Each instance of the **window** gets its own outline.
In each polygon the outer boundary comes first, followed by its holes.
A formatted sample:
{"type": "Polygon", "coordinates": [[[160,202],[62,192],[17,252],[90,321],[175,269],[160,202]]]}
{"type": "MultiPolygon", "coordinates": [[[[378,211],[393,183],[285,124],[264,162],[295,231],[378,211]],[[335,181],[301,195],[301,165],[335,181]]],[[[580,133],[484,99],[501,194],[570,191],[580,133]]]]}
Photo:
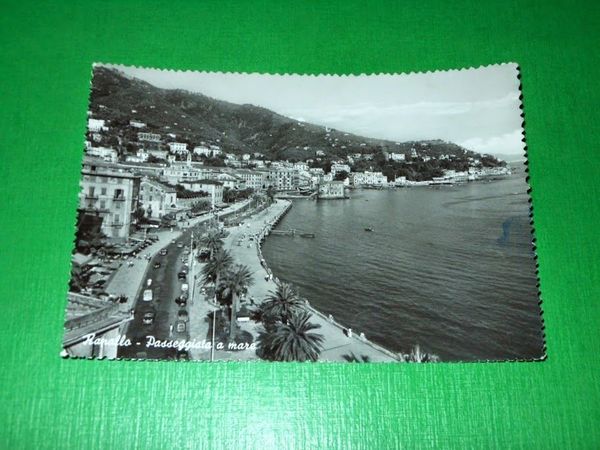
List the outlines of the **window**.
{"type": "Polygon", "coordinates": [[[100,207],[101,209],[105,209],[106,208],[106,204],[105,200],[101,200],[100,203],[100,207]]]}
{"type": "Polygon", "coordinates": [[[101,195],[106,195],[107,193],[107,188],[103,187],[101,189],[101,195]]]}
{"type": "Polygon", "coordinates": [[[115,214],[114,216],[114,220],[113,223],[115,224],[119,224],[120,222],[120,218],[119,214],[115,214]]]}
{"type": "Polygon", "coordinates": [[[121,209],[121,202],[116,202],[114,206],[115,206],[115,209],[121,209]]]}

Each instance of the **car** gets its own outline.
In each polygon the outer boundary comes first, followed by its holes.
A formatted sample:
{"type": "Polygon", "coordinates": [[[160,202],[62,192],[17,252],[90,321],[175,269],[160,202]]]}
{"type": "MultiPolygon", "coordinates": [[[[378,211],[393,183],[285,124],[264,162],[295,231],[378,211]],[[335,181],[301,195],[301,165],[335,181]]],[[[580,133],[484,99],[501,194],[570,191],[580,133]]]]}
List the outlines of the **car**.
{"type": "Polygon", "coordinates": [[[188,320],[189,315],[188,314],[187,310],[182,308],[178,312],[178,319],[184,320],[188,320]]]}
{"type": "Polygon", "coordinates": [[[188,291],[189,287],[187,283],[183,283],[181,286],[182,293],[183,291],[184,293],[188,291]]]}
{"type": "Polygon", "coordinates": [[[177,240],[173,239],[172,238],[171,243],[175,244],[177,242],[175,241],[177,240]]]}
{"type": "Polygon", "coordinates": [[[153,323],[155,318],[155,313],[153,312],[146,312],[143,316],[142,323],[145,325],[149,325],[153,323]]]}
{"type": "Polygon", "coordinates": [[[180,280],[184,280],[188,277],[187,276],[186,272],[182,271],[181,270],[178,274],[178,279],[180,280]]]}
{"type": "Polygon", "coordinates": [[[153,291],[150,289],[145,289],[143,293],[143,300],[144,302],[148,302],[153,300],[153,291]]]}
{"type": "Polygon", "coordinates": [[[186,322],[182,320],[178,320],[175,325],[174,329],[176,333],[185,333],[185,332],[187,328],[186,322]]]}
{"type": "Polygon", "coordinates": [[[167,255],[168,251],[166,248],[164,248],[160,251],[160,255],[165,256],[167,255]]]}
{"type": "Polygon", "coordinates": [[[180,296],[175,299],[175,303],[181,307],[183,307],[187,305],[187,296],[182,296],[184,295],[180,296]]]}
{"type": "Polygon", "coordinates": [[[160,261],[158,261],[154,263],[154,268],[157,269],[161,267],[161,265],[160,261]]]}
{"type": "Polygon", "coordinates": [[[152,280],[150,277],[147,281],[147,285],[149,288],[152,284],[152,280]]]}
{"type": "Polygon", "coordinates": [[[177,245],[178,248],[183,248],[183,244],[182,242],[178,242],[177,245]]]}
{"type": "Polygon", "coordinates": [[[190,359],[189,354],[189,352],[185,350],[181,350],[177,352],[176,357],[177,360],[188,360],[190,359]]]}

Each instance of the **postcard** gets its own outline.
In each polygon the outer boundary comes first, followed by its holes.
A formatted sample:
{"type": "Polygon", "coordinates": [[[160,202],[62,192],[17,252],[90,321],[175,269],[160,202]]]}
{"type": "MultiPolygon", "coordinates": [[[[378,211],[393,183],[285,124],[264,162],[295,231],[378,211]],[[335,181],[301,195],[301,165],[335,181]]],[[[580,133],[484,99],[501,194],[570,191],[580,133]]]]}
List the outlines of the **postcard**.
{"type": "Polygon", "coordinates": [[[545,349],[531,220],[518,65],[511,63],[470,69],[406,74],[319,76],[175,71],[102,64],[93,65],[62,351],[63,357],[84,358],[219,361],[380,362],[536,361],[545,358],[545,349]]]}

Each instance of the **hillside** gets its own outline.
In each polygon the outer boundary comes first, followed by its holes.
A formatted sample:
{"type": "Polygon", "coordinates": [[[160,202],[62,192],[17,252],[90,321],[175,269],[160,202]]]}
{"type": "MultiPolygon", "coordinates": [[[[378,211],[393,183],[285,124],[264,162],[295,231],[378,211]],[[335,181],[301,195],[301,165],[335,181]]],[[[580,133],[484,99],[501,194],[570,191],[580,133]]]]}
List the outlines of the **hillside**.
{"type": "Polygon", "coordinates": [[[313,124],[297,121],[261,107],[228,103],[199,94],[180,90],[161,89],[141,80],[130,77],[114,69],[98,66],[94,70],[89,109],[92,117],[110,120],[111,132],[121,136],[133,135],[128,126],[129,120],[138,120],[147,123],[146,131],[155,132],[165,136],[168,132],[176,135],[176,141],[189,143],[192,147],[203,143],[219,145],[224,151],[238,154],[260,152],[270,159],[290,159],[303,160],[314,156],[316,150],[322,150],[329,156],[343,156],[354,153],[373,153],[381,151],[405,153],[415,146],[420,155],[435,156],[443,154],[477,155],[455,144],[437,140],[399,143],[363,137],[313,124]]]}

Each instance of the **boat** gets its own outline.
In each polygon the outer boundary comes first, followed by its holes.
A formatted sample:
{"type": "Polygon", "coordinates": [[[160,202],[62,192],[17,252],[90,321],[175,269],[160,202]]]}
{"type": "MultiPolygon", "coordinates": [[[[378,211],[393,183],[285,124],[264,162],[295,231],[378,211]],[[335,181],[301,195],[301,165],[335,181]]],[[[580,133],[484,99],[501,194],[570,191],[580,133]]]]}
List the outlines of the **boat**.
{"type": "Polygon", "coordinates": [[[364,230],[368,232],[372,232],[375,230],[371,227],[365,227],[364,230]]]}

